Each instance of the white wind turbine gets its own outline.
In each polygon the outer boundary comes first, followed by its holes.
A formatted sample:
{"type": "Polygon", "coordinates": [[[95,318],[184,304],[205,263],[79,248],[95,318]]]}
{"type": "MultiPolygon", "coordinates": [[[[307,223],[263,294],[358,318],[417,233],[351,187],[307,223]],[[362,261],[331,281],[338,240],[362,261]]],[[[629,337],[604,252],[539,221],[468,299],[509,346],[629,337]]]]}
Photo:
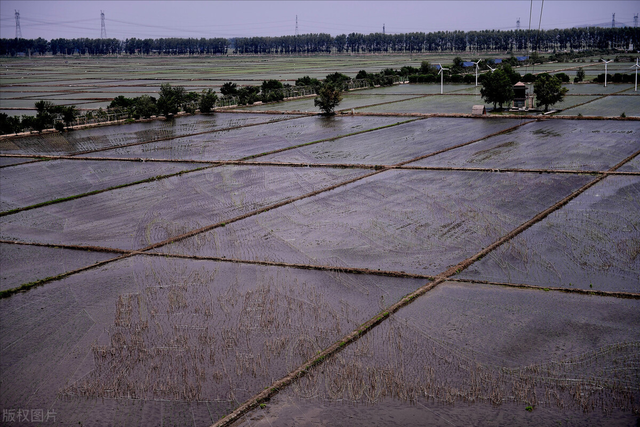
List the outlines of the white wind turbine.
{"type": "Polygon", "coordinates": [[[608,86],[607,85],[607,67],[608,63],[612,62],[614,60],[605,61],[607,60],[602,59],[605,65],[605,76],[604,87],[608,86]]]}
{"type": "Polygon", "coordinates": [[[440,69],[438,73],[439,74],[441,75],[441,94],[443,94],[443,80],[444,72],[442,71],[448,71],[450,70],[441,66],[443,65],[439,64],[438,64],[440,67],[440,69]]]}
{"type": "Polygon", "coordinates": [[[496,69],[491,67],[491,66],[487,64],[488,67],[491,71],[492,74],[496,69]]]}
{"type": "Polygon", "coordinates": [[[636,63],[630,68],[635,68],[635,87],[634,91],[637,91],[638,81],[638,70],[640,67],[639,61],[640,59],[638,58],[637,57],[636,63]]]}
{"type": "Polygon", "coordinates": [[[479,64],[482,60],[483,59],[479,59],[477,62],[473,62],[472,60],[473,65],[474,63],[476,67],[476,78],[475,85],[477,88],[478,84],[478,76],[479,64]]]}

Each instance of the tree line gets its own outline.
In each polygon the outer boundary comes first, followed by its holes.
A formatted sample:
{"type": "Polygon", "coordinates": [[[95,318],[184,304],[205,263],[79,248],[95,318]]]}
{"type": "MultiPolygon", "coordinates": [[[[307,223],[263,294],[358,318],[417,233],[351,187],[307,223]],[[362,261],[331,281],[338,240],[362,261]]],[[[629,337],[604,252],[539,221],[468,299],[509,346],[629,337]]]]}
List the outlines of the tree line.
{"type": "Polygon", "coordinates": [[[369,34],[353,33],[334,36],[323,33],[268,37],[212,38],[175,38],[145,39],[130,38],[125,40],[80,38],[72,39],[59,38],[49,41],[42,39],[0,39],[0,55],[14,55],[21,53],[83,54],[95,55],[110,54],[210,55],[221,54],[288,54],[311,53],[383,53],[474,52],[544,51],[628,49],[630,45],[640,46],[640,29],[630,27],[616,28],[588,27],[550,30],[500,30],[417,32],[398,34],[373,33],[369,34]]]}

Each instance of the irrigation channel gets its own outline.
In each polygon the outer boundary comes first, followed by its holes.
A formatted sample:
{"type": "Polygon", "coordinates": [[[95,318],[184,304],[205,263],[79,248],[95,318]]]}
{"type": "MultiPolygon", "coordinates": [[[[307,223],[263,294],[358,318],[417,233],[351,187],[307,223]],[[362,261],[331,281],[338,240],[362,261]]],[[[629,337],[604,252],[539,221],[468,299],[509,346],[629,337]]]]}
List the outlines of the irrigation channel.
{"type": "MultiPolygon", "coordinates": [[[[277,115],[245,111],[179,118],[174,123],[156,122],[0,140],[2,194],[0,246],[3,260],[11,260],[0,290],[4,390],[0,396],[3,407],[50,408],[65,422],[116,419],[140,424],[261,425],[311,421],[310,406],[348,414],[352,403],[391,409],[400,403],[434,413],[434,405],[474,404],[482,417],[495,408],[520,408],[515,422],[537,415],[628,423],[640,414],[639,396],[640,211],[640,123],[636,120],[592,120],[527,116],[523,118],[354,114],[325,118],[284,111],[277,115]],[[26,255],[43,257],[42,270],[29,276],[26,255]],[[25,373],[40,364],[22,385],[5,372],[25,373]],[[78,262],[51,262],[56,256],[77,258],[78,262]],[[48,191],[37,190],[43,179],[48,191]]],[[[458,420],[478,424],[479,419],[459,408],[458,420]]]]}

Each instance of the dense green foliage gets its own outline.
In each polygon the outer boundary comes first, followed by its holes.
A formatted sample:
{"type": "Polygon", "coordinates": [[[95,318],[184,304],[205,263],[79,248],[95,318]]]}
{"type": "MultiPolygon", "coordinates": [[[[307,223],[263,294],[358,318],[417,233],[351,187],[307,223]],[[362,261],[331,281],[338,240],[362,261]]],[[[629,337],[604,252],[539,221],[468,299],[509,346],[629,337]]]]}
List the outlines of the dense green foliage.
{"type": "Polygon", "coordinates": [[[180,106],[185,102],[185,88],[180,86],[173,87],[168,83],[163,83],[160,88],[160,95],[157,104],[159,111],[166,117],[176,114],[180,110],[180,106]]]}
{"type": "Polygon", "coordinates": [[[548,107],[562,101],[568,90],[567,88],[562,87],[562,80],[556,76],[552,76],[547,73],[543,73],[537,77],[534,87],[534,92],[536,96],[536,105],[539,106],[544,105],[545,109],[545,112],[548,111],[548,107]]]}
{"type": "Polygon", "coordinates": [[[340,86],[333,83],[329,83],[325,82],[318,90],[318,96],[314,100],[314,105],[319,108],[326,115],[330,115],[334,114],[335,107],[338,106],[342,99],[341,91],[342,91],[340,86]]]}
{"type": "Polygon", "coordinates": [[[211,89],[207,89],[202,91],[199,102],[199,106],[200,112],[205,113],[210,113],[215,106],[218,98],[215,92],[211,89]]]}
{"type": "Polygon", "coordinates": [[[482,82],[481,95],[486,102],[493,104],[495,110],[497,103],[502,108],[504,104],[509,103],[514,97],[513,85],[509,77],[508,72],[503,69],[497,69],[497,70],[485,76],[482,82]]]}

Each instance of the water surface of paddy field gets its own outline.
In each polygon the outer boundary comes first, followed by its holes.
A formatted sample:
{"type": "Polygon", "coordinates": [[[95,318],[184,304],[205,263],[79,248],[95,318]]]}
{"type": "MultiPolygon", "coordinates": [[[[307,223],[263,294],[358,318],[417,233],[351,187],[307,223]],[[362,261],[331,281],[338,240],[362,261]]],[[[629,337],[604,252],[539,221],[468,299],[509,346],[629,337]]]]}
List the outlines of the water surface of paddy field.
{"type": "Polygon", "coordinates": [[[606,170],[614,166],[638,150],[638,141],[640,137],[640,127],[637,122],[557,120],[546,120],[528,123],[512,131],[488,138],[478,142],[414,162],[409,165],[433,167],[505,168],[561,170],[606,170]]]}
{"type": "Polygon", "coordinates": [[[617,301],[580,295],[554,295],[538,290],[505,289],[474,283],[464,284],[445,282],[370,332],[353,345],[333,356],[286,391],[236,424],[243,426],[294,425],[298,423],[333,421],[338,425],[367,425],[374,419],[393,425],[424,425],[425,418],[432,425],[504,425],[552,425],[561,420],[564,425],[629,425],[638,416],[633,413],[636,404],[629,396],[637,396],[638,390],[625,380],[627,367],[638,363],[638,301],[617,301]],[[613,405],[626,408],[626,412],[602,413],[613,405]],[[611,324],[611,317],[620,320],[611,324]]]}
{"type": "Polygon", "coordinates": [[[254,393],[269,385],[273,378],[284,374],[314,353],[421,284],[423,280],[390,278],[237,264],[138,256],[94,269],[1,301],[0,320],[1,365],[4,373],[9,370],[17,375],[5,379],[0,396],[4,405],[19,405],[26,400],[36,406],[56,407],[58,421],[67,424],[107,418],[123,418],[136,425],[155,425],[164,419],[191,418],[194,408],[197,415],[193,425],[209,425],[254,393]],[[161,414],[158,401],[176,409],[176,414],[161,414]]]}
{"type": "MultiPolygon", "coordinates": [[[[383,164],[390,165],[407,161],[477,139],[497,133],[518,125],[519,123],[512,120],[499,119],[493,120],[480,120],[461,118],[430,118],[413,121],[363,134],[344,137],[297,148],[259,158],[263,161],[271,161],[287,163],[295,163],[368,164],[383,164]],[[450,132],[455,126],[456,132],[450,132]]],[[[389,117],[376,117],[375,120],[383,122],[389,117]]]]}
{"type": "Polygon", "coordinates": [[[0,243],[0,256],[2,260],[2,266],[0,292],[23,284],[33,282],[92,265],[98,262],[117,257],[117,253],[96,252],[39,246],[20,245],[0,243]]]}
{"type": "MultiPolygon", "coordinates": [[[[50,408],[64,425],[229,425],[236,409],[245,414],[240,425],[371,425],[384,420],[385,425],[501,425],[634,425],[639,414],[638,259],[638,121],[603,120],[378,116],[339,114],[330,119],[301,115],[227,112],[29,137],[0,140],[0,178],[3,206],[28,208],[18,213],[0,212],[0,376],[0,407],[50,408]]],[[[405,85],[353,93],[366,103],[388,96],[438,98],[415,90],[438,87],[405,85]]],[[[460,86],[460,94],[476,89],[460,86]]]]}
{"type": "Polygon", "coordinates": [[[324,140],[366,131],[403,122],[407,119],[392,117],[322,117],[314,116],[296,118],[292,120],[283,120],[279,123],[275,123],[218,131],[212,131],[184,137],[177,137],[147,144],[143,144],[88,154],[92,157],[132,158],[211,161],[216,160],[237,160],[324,140]]]}
{"type": "Polygon", "coordinates": [[[147,182],[17,213],[3,217],[0,238],[28,242],[62,243],[76,245],[106,246],[121,249],[140,249],[200,228],[227,221],[239,216],[347,181],[370,172],[357,169],[337,169],[265,167],[255,168],[244,166],[222,166],[193,172],[156,181],[147,182]]]}
{"type": "Polygon", "coordinates": [[[178,120],[164,120],[94,128],[76,132],[33,135],[17,138],[0,140],[0,154],[72,154],[164,139],[209,132],[220,129],[229,129],[259,123],[284,120],[293,117],[285,115],[243,114],[231,114],[220,113],[213,115],[202,115],[185,117],[178,120]]]}
{"type": "Polygon", "coordinates": [[[565,115],[604,116],[616,117],[624,115],[630,117],[640,117],[640,95],[614,95],[598,99],[583,105],[567,109],[561,113],[565,115]]]}
{"type": "Polygon", "coordinates": [[[470,279],[481,277],[485,280],[509,283],[525,283],[546,287],[550,286],[638,293],[640,289],[640,187],[640,177],[611,176],[605,179],[579,196],[562,209],[555,212],[470,268],[461,276],[470,279]]]}
{"type": "Polygon", "coordinates": [[[588,176],[569,176],[526,174],[499,174],[472,172],[393,171],[384,172],[320,195],[212,230],[197,237],[207,242],[193,252],[193,240],[188,239],[165,246],[156,251],[172,254],[193,253],[200,256],[222,257],[252,261],[263,261],[376,269],[434,275],[472,255],[539,211],[549,207],[592,179],[588,176]]]}
{"type": "Polygon", "coordinates": [[[90,161],[52,160],[25,164],[6,169],[0,176],[0,183],[2,190],[0,197],[0,211],[3,212],[22,208],[63,198],[94,192],[162,176],[171,175],[205,166],[191,163],[145,163],[141,165],[133,162],[112,162],[90,161]],[[41,182],[47,182],[46,186],[42,186],[41,182]]]}

